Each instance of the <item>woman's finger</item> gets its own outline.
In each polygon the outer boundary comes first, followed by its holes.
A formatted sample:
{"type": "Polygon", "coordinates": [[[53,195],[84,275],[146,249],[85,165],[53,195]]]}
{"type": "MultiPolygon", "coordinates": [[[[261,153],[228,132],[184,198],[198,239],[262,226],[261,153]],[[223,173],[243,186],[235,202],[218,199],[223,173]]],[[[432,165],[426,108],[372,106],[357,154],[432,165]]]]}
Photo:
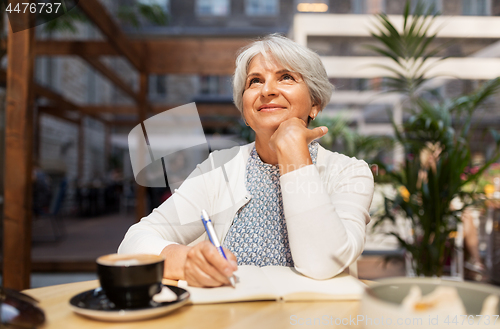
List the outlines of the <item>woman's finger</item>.
{"type": "Polygon", "coordinates": [[[236,257],[230,250],[223,247],[225,255],[226,255],[227,259],[231,265],[234,271],[238,270],[237,269],[237,259],[236,257]]]}
{"type": "Polygon", "coordinates": [[[191,264],[186,266],[185,279],[188,283],[188,285],[192,286],[203,287],[217,287],[223,285],[218,281],[216,280],[195,265],[195,264],[191,264]]]}
{"type": "Polygon", "coordinates": [[[308,142],[319,138],[324,136],[328,131],[328,128],[325,126],[320,126],[322,127],[317,127],[313,129],[309,130],[308,142]]]}
{"type": "Polygon", "coordinates": [[[229,263],[220,255],[219,255],[217,250],[209,241],[204,241],[192,248],[186,257],[185,272],[189,271],[192,275],[196,276],[196,280],[201,284],[208,286],[218,286],[229,283],[228,277],[232,274],[233,271],[229,263]]]}
{"type": "Polygon", "coordinates": [[[229,261],[219,254],[219,252],[212,244],[207,241],[207,243],[201,249],[204,258],[207,264],[211,265],[210,269],[215,271],[216,273],[210,275],[214,276],[215,274],[217,279],[220,279],[220,276],[223,277],[225,282],[228,282],[228,278],[232,275],[234,271],[233,267],[229,261]]]}

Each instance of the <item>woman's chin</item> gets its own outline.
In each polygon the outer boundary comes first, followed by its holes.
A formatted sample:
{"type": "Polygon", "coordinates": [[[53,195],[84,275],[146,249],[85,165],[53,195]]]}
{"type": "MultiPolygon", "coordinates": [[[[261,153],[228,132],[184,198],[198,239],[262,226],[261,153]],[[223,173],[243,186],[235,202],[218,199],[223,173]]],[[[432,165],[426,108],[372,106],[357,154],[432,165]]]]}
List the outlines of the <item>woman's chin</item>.
{"type": "Polygon", "coordinates": [[[280,124],[283,121],[279,121],[277,122],[266,122],[265,125],[259,125],[259,127],[255,127],[255,129],[253,129],[255,132],[257,136],[261,134],[266,135],[272,134],[273,133],[278,129],[280,124]]]}
{"type": "Polygon", "coordinates": [[[277,109],[276,111],[264,112],[258,112],[259,114],[256,119],[259,119],[266,122],[271,122],[279,124],[280,123],[289,119],[289,113],[286,112],[282,110],[278,111],[277,109]]]}

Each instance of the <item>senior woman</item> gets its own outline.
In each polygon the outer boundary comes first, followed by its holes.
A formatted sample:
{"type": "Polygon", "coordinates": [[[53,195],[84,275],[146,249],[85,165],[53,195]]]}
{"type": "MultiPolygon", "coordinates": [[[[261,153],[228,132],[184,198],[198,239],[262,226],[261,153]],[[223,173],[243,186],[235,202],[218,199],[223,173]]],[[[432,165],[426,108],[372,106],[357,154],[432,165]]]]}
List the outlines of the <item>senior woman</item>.
{"type": "Polygon", "coordinates": [[[332,88],[319,56],[309,49],[279,35],[270,35],[245,47],[237,58],[233,84],[233,96],[236,107],[241,111],[246,124],[255,131],[255,142],[241,147],[211,153],[208,159],[198,166],[173,195],[151,214],[130,228],[119,248],[119,253],[152,253],[165,255],[165,278],[184,279],[191,285],[213,287],[227,284],[238,265],[272,265],[291,266],[304,275],[318,279],[330,278],[341,272],[357,259],[364,247],[366,225],[370,219],[368,211],[373,196],[373,177],[366,162],[325,150],[315,140],[327,133],[326,126],[308,130],[308,125],[328,103],[332,93],[332,88]],[[208,240],[189,246],[205,232],[200,219],[201,208],[207,210],[225,249],[228,260],[223,258],[208,240]]]}

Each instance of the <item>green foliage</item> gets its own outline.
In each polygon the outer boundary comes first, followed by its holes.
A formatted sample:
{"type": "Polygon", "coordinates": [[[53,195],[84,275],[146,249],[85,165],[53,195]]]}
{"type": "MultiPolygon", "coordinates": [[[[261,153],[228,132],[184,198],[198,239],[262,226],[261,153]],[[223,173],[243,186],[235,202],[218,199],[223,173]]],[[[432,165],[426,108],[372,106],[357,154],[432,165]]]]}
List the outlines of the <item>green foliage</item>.
{"type": "Polygon", "coordinates": [[[249,143],[255,141],[255,133],[250,127],[246,125],[242,117],[238,120],[234,122],[236,123],[232,126],[239,138],[249,143]]]}
{"type": "Polygon", "coordinates": [[[385,220],[395,223],[396,215],[410,219],[412,226],[412,235],[410,240],[406,240],[396,232],[391,233],[407,251],[413,256],[415,274],[424,276],[442,275],[445,261],[452,249],[451,233],[455,231],[460,220],[457,214],[473,202],[475,195],[474,191],[465,191],[464,186],[476,182],[486,169],[500,158],[500,137],[494,131],[493,135],[497,143],[491,159],[468,176],[463,177],[472,161],[469,142],[474,113],[486,99],[500,90],[500,78],[489,81],[472,93],[454,99],[437,102],[430,101],[419,94],[418,90],[427,79],[426,73],[430,66],[423,64],[439,52],[439,48],[429,49],[437,34],[428,35],[435,17],[428,12],[422,14],[422,4],[418,5],[414,15],[409,14],[409,1],[406,2],[403,31],[398,33],[386,15],[377,15],[381,26],[373,34],[383,45],[379,47],[371,47],[378,53],[393,60],[399,68],[384,67],[392,76],[387,79],[389,89],[407,95],[410,118],[400,126],[393,122],[395,141],[404,148],[404,161],[400,168],[392,170],[383,166],[393,184],[399,191],[395,198],[385,198],[384,211],[376,225],[385,220]],[[463,203],[463,207],[459,209],[452,208],[452,201],[458,197],[463,203]]]}
{"type": "Polygon", "coordinates": [[[450,242],[448,238],[451,232],[456,231],[456,223],[461,220],[456,214],[464,209],[452,209],[452,200],[457,197],[465,201],[464,207],[469,205],[476,195],[471,191],[465,193],[464,186],[476,181],[491,164],[500,158],[499,140],[497,138],[497,147],[492,158],[467,177],[463,176],[472,160],[469,144],[470,127],[474,110],[470,107],[473,103],[475,108],[481,104],[478,99],[484,100],[500,88],[500,78],[487,82],[473,93],[448,102],[433,104],[423,99],[416,99],[416,105],[420,111],[415,113],[400,127],[393,123],[397,142],[404,146],[405,161],[400,169],[388,172],[394,185],[400,187],[403,192],[394,199],[386,198],[385,214],[380,219],[394,221],[397,213],[411,220],[413,229],[412,243],[405,241],[395,233],[400,243],[414,257],[417,275],[442,275],[442,266],[449,251],[450,242]],[[463,124],[459,126],[452,124],[458,117],[463,124]]]}
{"type": "Polygon", "coordinates": [[[382,150],[391,148],[393,146],[393,142],[389,137],[381,136],[375,136],[363,135],[350,128],[348,124],[348,120],[339,115],[334,117],[318,116],[315,120],[311,122],[310,126],[315,127],[324,126],[328,127],[328,133],[320,139],[320,144],[328,149],[334,150],[336,146],[340,146],[342,153],[348,156],[363,159],[369,163],[377,163],[382,150]]]}
{"type": "Polygon", "coordinates": [[[44,31],[49,33],[58,32],[62,32],[77,33],[76,23],[84,23],[88,22],[87,16],[83,13],[76,7],[66,12],[66,7],[63,7],[65,14],[55,19],[49,20],[50,16],[44,17],[44,12],[42,12],[41,17],[42,19],[48,21],[43,26],[44,31]]]}
{"type": "Polygon", "coordinates": [[[136,28],[140,28],[141,24],[140,19],[141,17],[154,24],[160,26],[168,24],[168,16],[164,11],[162,7],[157,4],[148,4],[141,2],[137,2],[132,6],[120,6],[118,12],[118,18],[122,21],[130,24],[136,28]]]}
{"type": "Polygon", "coordinates": [[[371,32],[372,37],[379,41],[380,46],[368,45],[366,47],[386,58],[390,59],[393,65],[376,65],[390,73],[386,78],[385,86],[388,92],[398,92],[406,94],[412,99],[417,96],[415,94],[422,85],[426,81],[430,78],[426,74],[429,68],[437,64],[433,59],[440,51],[446,47],[446,43],[432,48],[431,47],[432,42],[436,39],[437,31],[429,35],[437,14],[433,14],[435,8],[433,6],[427,7],[419,0],[412,15],[410,12],[410,1],[407,1],[405,6],[403,27],[402,32],[398,30],[386,14],[382,13],[375,16],[377,22],[374,28],[376,30],[371,32]]]}

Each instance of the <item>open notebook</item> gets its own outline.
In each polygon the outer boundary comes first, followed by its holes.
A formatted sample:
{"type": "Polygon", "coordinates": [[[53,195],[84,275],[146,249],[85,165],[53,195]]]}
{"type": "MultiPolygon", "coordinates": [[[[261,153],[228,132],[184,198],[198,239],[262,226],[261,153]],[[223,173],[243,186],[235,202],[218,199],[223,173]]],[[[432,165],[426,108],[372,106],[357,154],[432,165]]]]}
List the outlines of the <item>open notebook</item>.
{"type": "Polygon", "coordinates": [[[184,281],[179,281],[179,286],[188,290],[191,295],[191,303],[196,304],[222,303],[231,302],[265,300],[302,301],[317,300],[355,300],[360,298],[365,285],[350,275],[343,273],[331,279],[325,280],[316,280],[306,277],[299,273],[294,268],[275,266],[258,267],[257,266],[239,266],[235,273],[237,277],[236,288],[228,286],[213,288],[203,288],[191,287],[184,281]]]}

